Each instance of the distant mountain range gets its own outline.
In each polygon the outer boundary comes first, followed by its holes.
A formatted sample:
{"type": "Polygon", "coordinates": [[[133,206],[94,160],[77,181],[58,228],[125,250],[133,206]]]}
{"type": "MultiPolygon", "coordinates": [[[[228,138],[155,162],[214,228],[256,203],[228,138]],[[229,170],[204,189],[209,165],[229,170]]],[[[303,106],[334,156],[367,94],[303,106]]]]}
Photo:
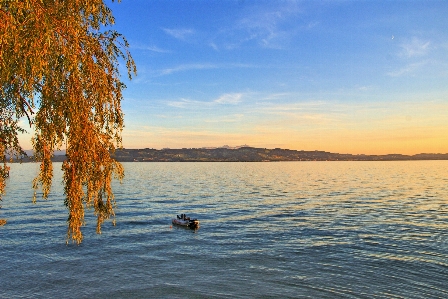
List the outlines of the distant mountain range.
{"type": "MultiPolygon", "coordinates": [[[[294,150],[275,148],[276,149],[257,148],[246,146],[232,148],[227,146],[217,148],[194,148],[172,149],[167,148],[159,150],[147,148],[143,149],[121,149],[116,151],[112,156],[117,160],[121,162],[258,162],[281,161],[390,161],[413,160],[448,160],[448,153],[442,154],[425,153],[413,155],[392,154],[382,155],[365,155],[361,154],[357,155],[333,153],[322,151],[312,151],[294,150]]],[[[53,156],[53,161],[60,162],[66,159],[65,152],[61,151],[53,156]]],[[[29,162],[34,161],[29,157],[25,157],[22,162],[29,162]]]]}

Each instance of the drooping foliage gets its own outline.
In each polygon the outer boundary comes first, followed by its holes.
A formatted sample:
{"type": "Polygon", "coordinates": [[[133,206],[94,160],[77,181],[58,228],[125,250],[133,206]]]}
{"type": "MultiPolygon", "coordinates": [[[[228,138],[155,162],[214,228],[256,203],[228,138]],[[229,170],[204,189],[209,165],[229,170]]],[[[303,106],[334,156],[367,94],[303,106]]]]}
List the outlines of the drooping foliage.
{"type": "Polygon", "coordinates": [[[111,186],[112,177],[120,179],[124,176],[122,165],[111,158],[110,153],[121,144],[121,133],[123,126],[123,116],[121,105],[123,85],[119,75],[119,62],[125,62],[129,78],[137,72],[124,37],[114,31],[106,30],[114,21],[111,10],[100,0],[0,0],[0,110],[0,157],[2,164],[0,168],[0,195],[4,191],[8,168],[6,162],[8,155],[19,156],[23,154],[17,138],[24,128],[19,127],[20,119],[26,119],[34,130],[33,144],[34,156],[40,163],[40,172],[33,182],[35,190],[41,188],[44,199],[48,196],[52,181],[53,166],[51,160],[55,150],[65,148],[67,157],[62,165],[65,188],[65,203],[68,209],[68,237],[79,243],[82,239],[81,227],[84,221],[84,207],[93,206],[98,219],[96,232],[100,232],[102,221],[114,215],[114,198],[111,186]]]}

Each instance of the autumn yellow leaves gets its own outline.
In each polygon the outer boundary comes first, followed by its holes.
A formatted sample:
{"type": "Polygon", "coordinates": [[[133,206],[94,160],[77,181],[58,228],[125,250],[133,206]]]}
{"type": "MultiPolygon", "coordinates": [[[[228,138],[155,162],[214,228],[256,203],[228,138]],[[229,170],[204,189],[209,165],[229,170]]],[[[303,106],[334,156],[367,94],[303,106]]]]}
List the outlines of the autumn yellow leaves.
{"type": "MultiPolygon", "coordinates": [[[[65,203],[69,211],[68,224],[68,237],[78,243],[82,241],[81,227],[84,223],[84,207],[92,205],[97,216],[97,231],[100,232],[102,222],[114,215],[114,198],[111,186],[112,178],[123,179],[123,167],[109,156],[121,143],[121,131],[123,127],[123,116],[121,105],[123,85],[119,77],[118,65],[120,61],[125,61],[129,77],[136,73],[136,68],[128,49],[127,41],[115,31],[100,31],[103,27],[115,23],[110,10],[101,0],[46,1],[27,0],[23,1],[1,1],[0,16],[0,82],[2,86],[0,94],[1,116],[16,126],[9,131],[2,125],[0,133],[0,152],[3,164],[0,174],[7,170],[6,159],[7,151],[22,153],[16,137],[23,129],[17,125],[17,120],[26,115],[35,132],[33,139],[34,156],[41,163],[40,172],[33,182],[34,189],[42,188],[44,199],[50,191],[53,172],[51,158],[55,150],[65,147],[67,159],[63,164],[65,191],[65,203]]],[[[4,191],[5,177],[0,175],[0,190],[4,191]]]]}

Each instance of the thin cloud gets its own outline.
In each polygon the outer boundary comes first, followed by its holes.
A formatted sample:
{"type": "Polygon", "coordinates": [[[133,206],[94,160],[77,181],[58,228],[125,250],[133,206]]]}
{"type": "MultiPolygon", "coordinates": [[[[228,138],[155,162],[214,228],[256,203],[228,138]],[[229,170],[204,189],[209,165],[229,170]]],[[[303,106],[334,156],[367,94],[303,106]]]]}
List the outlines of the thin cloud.
{"type": "Polygon", "coordinates": [[[341,113],[335,109],[334,105],[329,105],[328,103],[321,101],[314,101],[310,102],[291,103],[279,104],[268,104],[255,110],[260,115],[264,115],[265,122],[271,123],[283,126],[299,126],[322,125],[333,123],[339,119],[341,113]]]}
{"type": "Polygon", "coordinates": [[[171,53],[172,51],[161,48],[155,45],[150,45],[139,42],[132,42],[130,49],[132,50],[149,51],[159,53],[171,53]]]}
{"type": "Polygon", "coordinates": [[[296,26],[291,26],[294,22],[299,11],[297,2],[282,2],[281,5],[274,4],[274,6],[265,7],[262,9],[253,6],[246,16],[235,21],[233,25],[220,31],[218,35],[213,41],[209,43],[210,47],[216,50],[223,48],[230,50],[238,48],[244,44],[252,42],[257,44],[262,47],[269,48],[281,49],[285,48],[297,30],[296,26]]]}
{"type": "Polygon", "coordinates": [[[230,123],[237,122],[241,121],[244,117],[244,114],[234,114],[230,115],[222,117],[210,119],[206,119],[205,122],[208,123],[230,123]]]}
{"type": "Polygon", "coordinates": [[[174,73],[187,71],[194,70],[213,69],[219,67],[213,64],[185,64],[176,67],[170,68],[165,69],[160,71],[160,75],[168,75],[174,73]]]}
{"type": "Polygon", "coordinates": [[[275,113],[281,111],[296,111],[309,110],[313,110],[322,109],[322,107],[328,108],[328,103],[321,101],[316,100],[316,101],[301,102],[297,103],[280,104],[276,104],[265,107],[265,109],[271,112],[275,113]]]}
{"type": "Polygon", "coordinates": [[[141,48],[137,47],[136,49],[149,51],[159,53],[170,53],[173,51],[162,49],[156,46],[148,46],[146,47],[139,47],[141,48]]]}
{"type": "Polygon", "coordinates": [[[418,62],[409,64],[402,68],[398,70],[390,72],[387,73],[388,76],[393,77],[398,77],[412,74],[416,72],[416,71],[420,69],[428,63],[428,61],[421,61],[423,62],[418,62]]]}
{"type": "Polygon", "coordinates": [[[220,97],[214,101],[215,103],[222,104],[237,104],[240,102],[243,95],[240,93],[234,93],[230,94],[225,94],[220,97]]]}
{"type": "Polygon", "coordinates": [[[238,27],[244,30],[248,33],[247,38],[249,40],[257,40],[260,45],[267,47],[276,47],[280,46],[279,41],[283,41],[288,38],[291,33],[290,29],[284,29],[290,26],[283,26],[289,23],[290,19],[296,15],[298,11],[297,6],[295,2],[289,2],[287,5],[278,7],[273,10],[259,11],[239,21],[238,27]]]}
{"type": "Polygon", "coordinates": [[[188,99],[183,98],[177,101],[168,101],[167,104],[169,106],[177,108],[181,108],[183,109],[198,105],[200,102],[188,99]]]}
{"type": "Polygon", "coordinates": [[[179,40],[185,41],[191,36],[195,34],[195,31],[192,29],[174,29],[162,28],[165,33],[179,40]]]}
{"type": "Polygon", "coordinates": [[[402,50],[401,52],[401,56],[407,58],[418,57],[426,55],[429,51],[431,42],[429,41],[425,41],[415,37],[409,41],[401,45],[402,50]]]}
{"type": "Polygon", "coordinates": [[[360,91],[364,92],[371,91],[375,88],[374,87],[370,85],[366,86],[361,86],[357,87],[357,90],[360,91]]]}
{"type": "Polygon", "coordinates": [[[184,109],[192,109],[209,108],[218,105],[235,105],[241,102],[243,95],[242,93],[227,93],[229,94],[224,94],[218,98],[212,101],[207,102],[203,101],[194,100],[183,98],[176,100],[166,101],[166,104],[171,107],[179,108],[184,109]]]}
{"type": "Polygon", "coordinates": [[[213,42],[210,42],[209,45],[210,47],[217,51],[219,51],[219,47],[213,42]]]}
{"type": "Polygon", "coordinates": [[[175,67],[169,68],[164,69],[159,71],[160,76],[173,74],[173,73],[189,71],[195,70],[199,70],[216,69],[220,68],[224,69],[245,68],[258,68],[258,66],[249,64],[234,63],[230,64],[223,64],[201,63],[194,63],[192,64],[183,64],[175,67]]]}

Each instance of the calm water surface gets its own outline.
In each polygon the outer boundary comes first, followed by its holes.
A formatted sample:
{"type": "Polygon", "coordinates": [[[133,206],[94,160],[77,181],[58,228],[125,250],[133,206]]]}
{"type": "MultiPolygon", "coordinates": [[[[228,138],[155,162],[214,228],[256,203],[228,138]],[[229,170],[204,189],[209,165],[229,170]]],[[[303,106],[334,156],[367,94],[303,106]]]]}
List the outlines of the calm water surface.
{"type": "Polygon", "coordinates": [[[60,164],[57,164],[51,198],[32,204],[31,180],[37,172],[37,164],[13,164],[0,218],[8,218],[8,224],[0,228],[0,298],[448,298],[448,161],[414,161],[410,162],[295,162],[273,163],[125,163],[126,177],[123,184],[115,183],[117,226],[105,222],[102,235],[95,235],[96,221],[91,210],[87,213],[83,244],[65,244],[67,212],[63,204],[60,164]],[[194,231],[170,226],[171,217],[185,212],[201,220],[201,229],[194,231]]]}

